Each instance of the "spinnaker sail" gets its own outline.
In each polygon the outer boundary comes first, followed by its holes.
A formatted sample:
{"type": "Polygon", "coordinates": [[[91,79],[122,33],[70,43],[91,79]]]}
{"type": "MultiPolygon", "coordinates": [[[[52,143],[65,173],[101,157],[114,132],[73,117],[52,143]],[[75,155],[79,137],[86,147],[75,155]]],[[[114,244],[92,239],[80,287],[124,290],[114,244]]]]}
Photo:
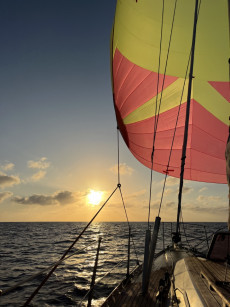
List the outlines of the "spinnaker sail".
{"type": "MultiPolygon", "coordinates": [[[[114,102],[119,129],[127,145],[134,156],[147,167],[152,168],[151,158],[155,120],[158,120],[154,149],[153,169],[162,173],[166,172],[171,176],[180,177],[181,153],[184,132],[188,77],[186,73],[190,58],[194,5],[192,1],[177,0],[174,23],[173,24],[174,1],[167,0],[163,2],[155,0],[119,0],[117,4],[112,41],[112,70],[114,102]],[[179,114],[169,167],[167,167],[178,111],[179,114]]],[[[225,150],[228,133],[228,120],[230,113],[230,95],[228,57],[229,53],[228,1],[203,0],[200,6],[197,27],[195,57],[193,73],[193,82],[188,133],[187,153],[184,176],[185,179],[208,182],[226,183],[226,173],[225,150]]]]}

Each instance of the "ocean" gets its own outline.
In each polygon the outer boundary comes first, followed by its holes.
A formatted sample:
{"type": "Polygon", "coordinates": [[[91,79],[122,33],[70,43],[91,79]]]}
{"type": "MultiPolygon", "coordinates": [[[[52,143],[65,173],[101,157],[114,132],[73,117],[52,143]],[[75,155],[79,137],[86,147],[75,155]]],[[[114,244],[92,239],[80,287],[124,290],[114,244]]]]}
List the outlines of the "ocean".
{"type": "MultiPolygon", "coordinates": [[[[87,294],[90,286],[95,260],[99,237],[101,237],[101,242],[94,294],[92,306],[100,306],[109,294],[127,274],[127,262],[129,229],[127,223],[122,222],[102,223],[93,223],[73,248],[70,253],[71,257],[61,263],[30,304],[30,306],[87,306],[87,294]]],[[[26,223],[0,223],[0,288],[3,292],[17,283],[21,284],[12,291],[0,296],[0,306],[22,306],[28,298],[45,277],[47,272],[43,272],[32,280],[22,283],[26,279],[57,262],[87,223],[73,222],[38,222],[26,223]]],[[[214,232],[220,229],[227,230],[227,223],[185,223],[181,228],[183,242],[195,247],[202,252],[206,253],[214,232]]],[[[137,266],[137,261],[142,263],[143,257],[145,234],[147,223],[137,222],[130,223],[132,236],[131,241],[130,271],[137,266]]],[[[157,252],[171,243],[171,231],[175,231],[175,223],[161,223],[161,227],[157,247],[157,252]]]]}

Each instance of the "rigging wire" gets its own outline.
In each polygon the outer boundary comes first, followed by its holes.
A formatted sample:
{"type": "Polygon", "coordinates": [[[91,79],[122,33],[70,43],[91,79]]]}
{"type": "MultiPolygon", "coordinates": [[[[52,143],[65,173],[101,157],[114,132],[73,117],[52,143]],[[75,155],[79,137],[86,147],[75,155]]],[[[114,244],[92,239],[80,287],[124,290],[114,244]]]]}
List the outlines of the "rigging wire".
{"type": "MultiPolygon", "coordinates": [[[[187,77],[189,66],[191,59],[191,50],[190,53],[188,61],[183,85],[182,90],[179,106],[178,110],[177,117],[175,125],[173,137],[170,150],[169,157],[166,169],[166,173],[165,175],[163,187],[162,192],[159,209],[158,214],[159,217],[160,213],[162,205],[164,193],[166,182],[168,174],[168,171],[170,163],[172,151],[173,146],[175,138],[176,131],[179,118],[180,111],[182,102],[183,96],[184,91],[187,77]]],[[[197,16],[199,16],[200,7],[201,3],[201,0],[199,3],[198,12],[197,16]]],[[[163,92],[163,88],[162,86],[162,90],[163,92]]],[[[175,4],[176,6],[176,3],[175,4]]]]}
{"type": "MultiPolygon", "coordinates": [[[[207,239],[206,238],[202,240],[198,243],[192,247],[191,246],[189,242],[194,241],[196,242],[199,238],[200,237],[195,237],[189,240],[188,239],[185,229],[184,224],[185,224],[183,220],[182,209],[181,211],[181,217],[180,215],[181,222],[183,226],[186,240],[189,247],[190,248],[196,249],[199,246],[204,243],[208,239],[209,240],[212,238],[213,234],[218,232],[226,228],[226,226],[220,228],[214,232],[208,235],[207,239]]],[[[200,225],[198,224],[193,223],[193,226],[194,224],[197,228],[199,226],[200,228],[200,225]]]]}
{"type": "Polygon", "coordinates": [[[70,258],[83,251],[93,245],[97,243],[97,241],[93,241],[93,242],[84,247],[85,248],[79,249],[70,255],[64,258],[53,263],[49,266],[42,270],[37,273],[34,274],[34,275],[27,278],[19,282],[5,290],[4,289],[1,293],[1,296],[13,291],[14,290],[25,283],[34,279],[42,274],[47,271],[54,267],[54,266],[58,264],[58,265],[70,258]]]}
{"type": "MultiPolygon", "coordinates": [[[[212,233],[208,236],[208,240],[212,238],[213,234],[217,233],[217,232],[222,230],[226,228],[227,227],[222,227],[220,228],[216,231],[212,233]]],[[[205,243],[203,242],[207,239],[206,238],[204,239],[200,242],[195,245],[194,248],[196,248],[203,243],[205,243]]]]}
{"type": "Polygon", "coordinates": [[[156,124],[157,106],[158,96],[159,78],[160,72],[161,54],[162,41],[163,33],[163,27],[164,9],[164,0],[163,1],[162,11],[161,28],[161,32],[160,45],[159,54],[158,65],[157,84],[156,100],[155,105],[155,114],[154,127],[153,144],[151,156],[151,169],[150,182],[149,201],[148,220],[148,229],[150,229],[150,223],[149,225],[150,217],[151,202],[152,188],[152,182],[153,164],[153,160],[155,148],[155,143],[156,131],[157,127],[156,124]]]}
{"type": "MultiPolygon", "coordinates": [[[[150,209],[151,198],[152,180],[153,160],[154,153],[155,147],[156,134],[158,125],[159,117],[160,110],[161,106],[162,99],[164,86],[166,73],[168,62],[169,55],[171,44],[173,30],[174,26],[175,16],[177,4],[177,0],[175,0],[173,15],[171,29],[168,47],[166,59],[162,85],[160,99],[157,113],[156,115],[156,109],[155,111],[154,135],[153,144],[153,148],[151,158],[151,164],[152,162],[151,170],[150,189],[149,211],[148,222],[148,226],[149,228],[150,209]]],[[[162,13],[162,31],[163,29],[163,11],[162,13]]],[[[158,81],[159,79],[159,73],[160,67],[158,67],[158,81]]],[[[160,203],[160,207],[158,213],[158,217],[159,217],[161,205],[160,203]]],[[[161,49],[160,47],[160,51],[159,58],[161,55],[161,49]]],[[[158,96],[158,88],[157,90],[157,98],[158,96]]],[[[156,103],[156,108],[157,110],[157,101],[156,103]]],[[[161,39],[162,41],[162,36],[161,39]]],[[[160,59],[159,62],[160,64],[160,59]]]]}
{"type": "Polygon", "coordinates": [[[162,192],[160,203],[159,207],[158,216],[160,215],[161,208],[163,200],[164,193],[166,182],[167,179],[169,166],[171,158],[172,151],[174,143],[177,126],[179,118],[180,111],[183,97],[184,90],[186,82],[187,75],[190,61],[191,53],[190,54],[189,60],[188,62],[184,79],[180,101],[178,111],[175,125],[174,132],[171,145],[168,162],[167,164],[165,178],[164,177],[164,182],[162,192]]]}
{"type": "MultiPolygon", "coordinates": [[[[164,22],[163,24],[164,16],[164,0],[163,1],[162,11],[161,26],[161,30],[160,47],[159,52],[158,65],[157,82],[156,100],[155,107],[155,119],[157,115],[157,109],[158,97],[159,81],[161,60],[161,54],[162,44],[163,32],[163,28],[164,22]]],[[[153,146],[153,150],[154,152],[155,136],[156,136],[157,124],[156,119],[154,122],[154,133],[153,146]]]]}
{"type": "Polygon", "coordinates": [[[119,128],[117,125],[117,147],[118,161],[118,184],[120,184],[120,153],[119,138],[119,128]]]}
{"type": "MultiPolygon", "coordinates": [[[[157,128],[158,126],[159,116],[162,100],[163,93],[165,80],[166,72],[168,63],[169,55],[171,44],[173,30],[174,26],[175,16],[177,4],[177,0],[175,0],[175,2],[173,16],[172,22],[170,35],[168,47],[166,59],[164,72],[163,75],[163,80],[161,90],[160,100],[159,103],[156,122],[156,128],[154,133],[156,134],[157,128]]],[[[154,137],[154,143],[155,141],[155,135],[154,137]]]]}
{"type": "MultiPolygon", "coordinates": [[[[111,270],[106,273],[101,277],[100,277],[95,281],[95,285],[94,286],[97,284],[104,278],[109,274],[117,267],[125,260],[126,256],[125,256],[116,264],[115,265],[111,270]]],[[[94,287],[90,287],[90,288],[81,300],[79,304],[77,305],[80,306],[81,306],[81,305],[84,300],[88,295],[90,292],[94,287]]]]}
{"type": "MultiPolygon", "coordinates": [[[[152,163],[151,169],[150,180],[150,188],[149,199],[149,203],[148,218],[148,230],[150,230],[150,218],[151,200],[152,190],[152,186],[153,170],[153,162],[152,163]]],[[[151,157],[152,161],[153,161],[153,157],[152,159],[151,157]]]]}
{"type": "Polygon", "coordinates": [[[195,51],[196,35],[198,16],[198,14],[199,0],[196,0],[195,3],[194,19],[193,30],[192,42],[191,51],[191,59],[190,64],[189,79],[187,96],[186,111],[185,120],[184,133],[182,151],[181,161],[180,176],[180,180],[178,197],[177,218],[176,235],[179,239],[179,231],[180,213],[181,209],[182,193],[183,188],[184,174],[186,155],[188,136],[189,121],[190,111],[191,94],[192,88],[192,81],[193,75],[194,59],[195,51]]]}
{"type": "MultiPolygon", "coordinates": [[[[122,202],[125,213],[128,226],[131,231],[131,226],[129,220],[126,208],[123,196],[121,188],[120,179],[120,170],[119,166],[120,162],[120,154],[119,137],[119,126],[117,129],[117,140],[118,156],[118,183],[117,185],[119,189],[122,202]]],[[[139,264],[139,260],[138,258],[136,249],[134,241],[132,235],[131,237],[133,246],[136,256],[137,263],[139,264]]]]}
{"type": "MultiPolygon", "coordinates": [[[[85,227],[81,232],[76,238],[70,246],[64,253],[60,259],[61,260],[65,258],[65,257],[70,251],[91,224],[96,217],[106,204],[119,187],[117,186],[104,203],[85,227]]],[[[27,300],[24,304],[23,307],[28,305],[43,286],[52,274],[56,269],[58,267],[59,263],[55,265],[46,276],[35,290],[27,300]]]]}
{"type": "Polygon", "coordinates": [[[181,219],[183,227],[185,237],[187,244],[189,248],[191,247],[189,243],[188,238],[186,233],[183,219],[182,210],[181,211],[181,219]]]}
{"type": "MultiPolygon", "coordinates": [[[[127,212],[125,205],[124,200],[121,189],[121,187],[119,187],[121,197],[123,205],[125,212],[128,225],[128,226],[130,229],[131,231],[131,228],[128,217],[127,212]]],[[[132,235],[131,234],[131,238],[135,253],[137,262],[138,265],[139,263],[139,261],[135,245],[132,235]]]]}

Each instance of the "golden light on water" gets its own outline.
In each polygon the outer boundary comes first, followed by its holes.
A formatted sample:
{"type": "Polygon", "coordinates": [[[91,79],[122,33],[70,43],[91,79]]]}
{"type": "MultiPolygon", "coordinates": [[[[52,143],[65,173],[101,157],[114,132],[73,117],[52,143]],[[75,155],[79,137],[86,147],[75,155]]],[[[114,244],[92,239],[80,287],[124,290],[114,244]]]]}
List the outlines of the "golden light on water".
{"type": "Polygon", "coordinates": [[[88,203],[93,205],[97,205],[100,204],[101,200],[102,200],[103,192],[99,191],[90,190],[90,191],[87,196],[88,203]]]}

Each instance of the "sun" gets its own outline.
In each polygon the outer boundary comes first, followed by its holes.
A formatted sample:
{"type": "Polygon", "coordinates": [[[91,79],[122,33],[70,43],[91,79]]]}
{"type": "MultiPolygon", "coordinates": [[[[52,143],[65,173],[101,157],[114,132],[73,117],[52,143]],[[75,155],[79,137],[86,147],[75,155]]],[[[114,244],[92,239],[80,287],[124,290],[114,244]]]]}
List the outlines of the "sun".
{"type": "Polygon", "coordinates": [[[103,194],[103,192],[99,191],[90,190],[90,191],[87,196],[88,202],[88,203],[93,205],[97,205],[101,202],[103,194]]]}

